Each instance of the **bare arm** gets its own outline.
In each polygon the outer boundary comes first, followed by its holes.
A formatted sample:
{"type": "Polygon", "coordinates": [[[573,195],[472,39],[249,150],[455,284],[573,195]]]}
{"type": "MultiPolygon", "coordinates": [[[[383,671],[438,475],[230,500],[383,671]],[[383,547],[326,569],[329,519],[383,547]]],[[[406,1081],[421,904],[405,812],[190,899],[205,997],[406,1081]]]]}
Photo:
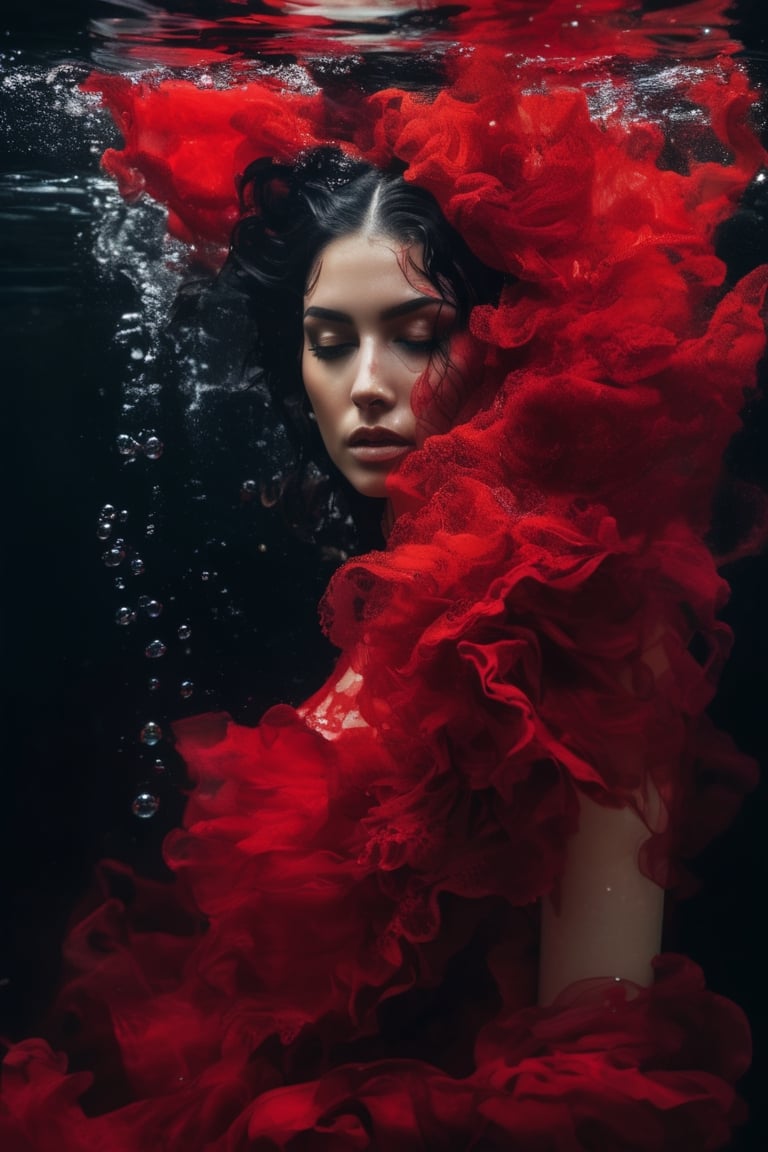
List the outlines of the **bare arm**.
{"type": "Polygon", "coordinates": [[[660,949],[664,891],[639,871],[638,849],[650,832],[633,810],[605,808],[581,796],[579,830],[569,841],[557,908],[551,896],[543,901],[539,997],[541,1004],[549,1004],[567,985],[580,979],[598,977],[623,978],[644,986],[652,981],[651,961],[660,949]]]}
{"type": "MultiPolygon", "coordinates": [[[[651,960],[660,952],[664,898],[664,890],[644,875],[639,868],[639,848],[650,835],[649,828],[631,808],[606,808],[581,794],[578,831],[568,841],[564,871],[558,891],[543,900],[539,981],[539,1003],[548,1004],[573,981],[598,977],[629,980],[644,987],[652,982],[651,960]]],[[[644,661],[658,678],[669,668],[660,629],[650,639],[644,650],[644,661]]],[[[658,829],[664,820],[658,795],[652,792],[645,806],[650,823],[658,829]]]]}

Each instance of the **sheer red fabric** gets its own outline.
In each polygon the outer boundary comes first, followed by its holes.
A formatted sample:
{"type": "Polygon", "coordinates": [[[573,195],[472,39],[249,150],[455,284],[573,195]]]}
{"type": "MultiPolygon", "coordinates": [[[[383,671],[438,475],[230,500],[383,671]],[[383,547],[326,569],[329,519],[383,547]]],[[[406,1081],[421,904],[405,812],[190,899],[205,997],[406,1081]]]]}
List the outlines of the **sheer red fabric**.
{"type": "MultiPolygon", "coordinates": [[[[754,766],[703,718],[731,639],[717,615],[728,593],[704,541],[721,458],[764,345],[765,269],[727,287],[713,235],[765,158],[746,122],[753,96],[742,70],[728,57],[665,75],[665,104],[690,110],[688,135],[671,146],[661,118],[644,109],[630,70],[597,72],[587,53],[577,83],[565,68],[513,64],[490,36],[489,47],[454,54],[445,90],[421,96],[391,88],[360,101],[262,81],[226,90],[199,89],[190,81],[92,77],[85,87],[104,96],[126,139],[103,160],[127,197],[146,193],[169,207],[169,228],[209,267],[219,262],[236,210],[234,175],[259,154],[289,160],[301,149],[329,139],[379,165],[406,164],[405,177],[428,188],[479,257],[514,276],[497,306],[475,309],[470,329],[486,350],[483,372],[458,398],[445,398],[451,429],[429,438],[390,481],[397,519],[386,550],[353,559],[336,573],[322,605],[323,624],[344,654],[330,684],[302,709],[274,708],[254,730],[211,716],[178,725],[178,741],[195,783],[182,827],[166,843],[176,883],[156,886],[105,866],[102,893],[67,939],[68,978],[59,1000],[57,1042],[71,1065],[40,1040],[16,1045],[5,1058],[0,1136],[12,1152],[179,1149],[191,1152],[491,1149],[699,1152],[723,1147],[742,1111],[733,1087],[749,1060],[749,1035],[740,1009],[707,991],[696,966],[677,956],[659,958],[655,985],[643,991],[600,979],[568,989],[550,1009],[535,1004],[536,900],[556,885],[581,794],[647,815],[649,795],[660,796],[666,820],[650,834],[643,866],[663,884],[684,883],[684,858],[718,831],[753,782],[754,766]]],[[[431,420],[436,398],[417,395],[417,411],[431,420]]],[[[540,5],[560,20],[563,4],[540,5]]],[[[722,4],[694,5],[717,17],[722,4]]]]}

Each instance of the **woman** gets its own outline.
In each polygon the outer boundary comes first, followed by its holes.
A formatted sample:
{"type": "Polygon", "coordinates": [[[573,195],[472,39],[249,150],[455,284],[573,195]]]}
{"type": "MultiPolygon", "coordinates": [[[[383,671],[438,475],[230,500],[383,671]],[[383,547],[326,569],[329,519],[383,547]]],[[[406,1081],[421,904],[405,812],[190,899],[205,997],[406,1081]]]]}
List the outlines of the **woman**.
{"type": "Polygon", "coordinates": [[[655,959],[661,912],[660,881],[675,882],[677,857],[749,781],[751,768],[699,722],[726,639],[714,615],[723,590],[702,540],[721,442],[735,423],[745,370],[762,348],[761,274],[713,302],[712,228],[755,157],[727,115],[716,121],[732,145],[732,159],[672,173],[660,165],[661,140],[644,126],[595,126],[579,91],[466,94],[473,76],[457,75],[455,91],[422,103],[385,92],[367,102],[351,154],[378,160],[375,168],[326,152],[250,170],[226,279],[253,302],[259,360],[280,412],[317,428],[330,458],[355,492],[384,502],[388,547],[344,565],[330,586],[321,614],[343,657],[328,685],[298,712],[277,706],[256,730],[206,716],[178,725],[178,744],[196,782],[183,826],[166,844],[176,886],[155,886],[104,870],[110,895],[68,938],[71,975],[61,997],[56,1045],[69,1052],[71,1073],[37,1040],[13,1048],[6,1061],[6,1144],[13,1149],[357,1149],[713,1149],[724,1146],[739,1110],[732,1084],[745,1066],[748,1043],[740,1010],[704,990],[697,969],[677,956],[655,959]],[[435,128],[449,123],[467,141],[462,171],[454,150],[431,151],[435,128]],[[502,125],[504,149],[473,150],[479,124],[487,137],[502,125]],[[589,167],[567,146],[574,137],[591,147],[589,167]],[[641,220],[641,243],[628,225],[628,211],[641,220]]]}
{"type": "MultiPolygon", "coordinates": [[[[298,413],[305,394],[328,457],[356,493],[385,500],[385,526],[391,527],[394,512],[387,498],[387,477],[431,433],[461,422],[490,388],[481,345],[467,334],[470,310],[476,304],[497,303],[503,277],[480,263],[444,219],[430,194],[396,176],[387,176],[330,150],[319,150],[306,157],[300,170],[280,169],[268,162],[257,163],[246,176],[246,201],[252,208],[235,233],[232,261],[252,302],[259,344],[256,360],[269,366],[272,394],[290,397],[298,413]],[[302,300],[303,343],[300,358],[295,349],[302,300]]],[[[601,975],[650,983],[652,957],[660,950],[662,890],[639,874],[638,847],[647,836],[645,825],[627,813],[607,812],[582,800],[580,840],[570,842],[567,904],[556,913],[548,900],[544,932],[547,942],[539,994],[547,1004],[573,979],[601,975]]],[[[659,650],[650,658],[664,661],[659,650]]],[[[312,724],[311,708],[303,712],[312,724]]]]}
{"type": "MultiPolygon", "coordinates": [[[[651,987],[660,929],[659,856],[639,854],[650,833],[661,842],[674,800],[663,777],[645,779],[647,744],[669,756],[669,740],[637,728],[637,718],[670,715],[652,680],[668,687],[676,654],[662,610],[681,595],[646,596],[647,583],[616,593],[616,574],[645,568],[654,545],[616,545],[599,511],[504,487],[499,420],[504,364],[468,329],[474,310],[496,309],[503,280],[472,255],[426,191],[325,150],[292,167],[258,163],[245,178],[244,205],[225,277],[252,301],[260,363],[279,409],[316,428],[337,471],[353,491],[382,502],[393,547],[342,569],[325,604],[326,620],[352,637],[330,682],[299,713],[277,706],[258,729],[239,728],[222,717],[200,717],[177,726],[178,743],[196,781],[183,830],[169,837],[166,855],[178,878],[174,889],[137,883],[125,906],[109,899],[78,925],[67,943],[73,973],[60,998],[58,1044],[69,1050],[71,1067],[97,1069],[80,1111],[74,1100],[87,1086],[32,1041],[11,1050],[6,1065],[8,1148],[68,1150],[95,1144],[113,1149],[291,1147],[313,1137],[318,1147],[509,1147],[718,1147],[734,1105],[729,1081],[743,1066],[746,1039],[737,1009],[701,990],[697,973],[677,959],[656,963],[660,983],[651,987]],[[576,700],[588,713],[593,685],[579,682],[585,666],[597,684],[605,715],[593,758],[556,718],[576,700]],[[557,598],[587,626],[586,652],[556,651],[557,598]],[[539,1000],[535,1009],[536,900],[544,896],[539,1000]],[[426,479],[430,489],[420,506],[413,490],[426,479]],[[434,525],[450,506],[453,524],[434,525]]],[[[113,889],[128,881],[116,868],[113,889]]]]}

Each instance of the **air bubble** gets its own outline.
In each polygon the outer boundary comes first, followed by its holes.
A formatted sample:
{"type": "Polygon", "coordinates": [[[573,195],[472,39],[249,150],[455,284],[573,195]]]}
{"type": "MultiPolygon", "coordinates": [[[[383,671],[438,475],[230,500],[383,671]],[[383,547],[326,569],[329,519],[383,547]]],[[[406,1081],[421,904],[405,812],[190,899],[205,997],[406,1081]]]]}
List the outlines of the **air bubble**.
{"type": "Polygon", "coordinates": [[[201,580],[205,582],[207,582],[210,578],[210,572],[208,571],[202,571],[201,574],[201,580]]]}
{"type": "Polygon", "coordinates": [[[115,545],[102,554],[103,563],[108,567],[113,568],[117,567],[122,563],[125,558],[125,552],[122,547],[115,545]]]}
{"type": "Polygon", "coordinates": [[[152,692],[159,690],[160,686],[160,680],[155,677],[151,677],[147,683],[148,690],[152,692]]]}
{"type": "Polygon", "coordinates": [[[133,814],[140,819],[148,819],[154,816],[157,812],[160,806],[159,798],[150,792],[144,791],[138,794],[134,799],[131,806],[133,814]]]}
{"type": "Polygon", "coordinates": [[[182,698],[187,699],[193,695],[194,689],[194,682],[185,679],[180,686],[180,694],[182,698]]]}
{"type": "Polygon", "coordinates": [[[151,618],[155,619],[159,617],[163,611],[163,607],[162,603],[156,600],[149,600],[145,608],[146,614],[151,618]]]}
{"type": "Polygon", "coordinates": [[[167,647],[162,640],[156,639],[149,642],[145,648],[145,656],[151,659],[155,659],[163,657],[167,651],[167,647]]]}
{"type": "Polygon", "coordinates": [[[131,359],[135,361],[144,360],[144,352],[140,347],[135,347],[131,349],[130,354],[131,359]]]}
{"type": "Polygon", "coordinates": [[[129,513],[127,509],[121,509],[118,514],[118,519],[120,523],[126,523],[129,517],[129,513]]]}
{"type": "Polygon", "coordinates": [[[126,587],[125,580],[121,577],[117,577],[114,582],[114,585],[117,591],[124,591],[126,587]]]}
{"type": "Polygon", "coordinates": [[[131,624],[136,620],[136,612],[129,607],[120,607],[115,614],[116,624],[124,626],[131,624]]]}
{"type": "Polygon", "coordinates": [[[96,533],[98,539],[106,541],[109,538],[112,532],[112,523],[108,520],[103,520],[98,523],[96,533]]]}
{"type": "Polygon", "coordinates": [[[138,598],[138,607],[143,610],[145,609],[150,602],[150,596],[143,595],[138,598]]]}
{"type": "Polygon", "coordinates": [[[187,624],[182,624],[178,629],[178,637],[182,640],[186,640],[190,638],[192,633],[191,627],[187,624]]]}
{"type": "Polygon", "coordinates": [[[130,567],[133,575],[138,576],[143,574],[145,570],[145,565],[143,560],[139,557],[136,557],[131,560],[130,567]]]}
{"type": "Polygon", "coordinates": [[[164,774],[167,769],[164,761],[158,758],[154,760],[153,766],[153,770],[158,774],[164,774]]]}
{"type": "Polygon", "coordinates": [[[143,446],[143,450],[146,457],[151,460],[157,460],[162,456],[164,449],[164,443],[155,435],[150,435],[146,437],[143,446]]]}
{"type": "Polygon", "coordinates": [[[110,504],[105,504],[102,508],[99,514],[99,519],[103,520],[114,521],[116,514],[116,509],[110,504]]]}
{"type": "Polygon", "coordinates": [[[127,457],[131,457],[135,456],[140,447],[138,443],[130,436],[126,434],[122,434],[117,437],[116,442],[117,449],[120,455],[127,457]]]}
{"type": "Polygon", "coordinates": [[[149,721],[142,728],[140,734],[140,739],[142,743],[148,746],[153,746],[159,743],[163,735],[161,727],[153,721],[149,721]]]}

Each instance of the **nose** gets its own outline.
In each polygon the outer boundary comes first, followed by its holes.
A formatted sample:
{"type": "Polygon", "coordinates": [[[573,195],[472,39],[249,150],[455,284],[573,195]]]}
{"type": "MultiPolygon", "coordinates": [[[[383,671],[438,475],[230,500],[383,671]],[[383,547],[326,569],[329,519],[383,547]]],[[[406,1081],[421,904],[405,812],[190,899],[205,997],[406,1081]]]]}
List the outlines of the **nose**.
{"type": "Polygon", "coordinates": [[[385,366],[386,354],[375,340],[362,340],[354,364],[354,374],[351,385],[350,394],[352,402],[358,409],[363,410],[373,407],[391,408],[396,402],[396,392],[385,366]]]}

